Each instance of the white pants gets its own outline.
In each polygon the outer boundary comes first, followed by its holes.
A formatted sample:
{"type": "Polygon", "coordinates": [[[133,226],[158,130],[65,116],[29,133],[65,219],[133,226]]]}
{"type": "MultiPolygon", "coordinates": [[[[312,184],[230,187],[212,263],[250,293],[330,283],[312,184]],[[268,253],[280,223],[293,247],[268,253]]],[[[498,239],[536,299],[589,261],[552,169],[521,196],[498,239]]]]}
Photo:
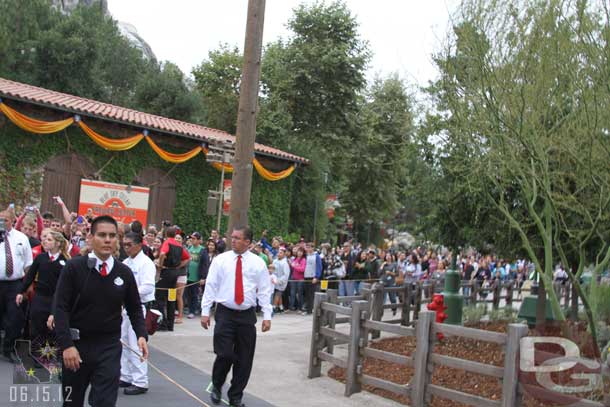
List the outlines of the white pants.
{"type": "MultiPolygon", "coordinates": [[[[121,360],[121,375],[120,380],[142,388],[148,388],[148,367],[146,361],[142,362],[136,354],[123,345],[121,360]]],[[[124,309],[122,313],[121,340],[129,346],[130,348],[139,352],[136,335],[133,329],[128,316],[124,309]]],[[[146,315],[144,306],[142,306],[144,316],[146,315]]]]}

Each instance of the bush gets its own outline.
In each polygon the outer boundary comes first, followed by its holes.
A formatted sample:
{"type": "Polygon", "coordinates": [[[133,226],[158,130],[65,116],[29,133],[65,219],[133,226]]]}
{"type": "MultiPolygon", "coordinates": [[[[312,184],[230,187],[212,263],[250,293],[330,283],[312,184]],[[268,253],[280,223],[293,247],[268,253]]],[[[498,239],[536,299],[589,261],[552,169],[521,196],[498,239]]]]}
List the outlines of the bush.
{"type": "Polygon", "coordinates": [[[472,305],[467,307],[464,307],[463,312],[463,320],[464,324],[475,324],[479,322],[486,313],[486,306],[481,304],[476,306],[472,305]]]}

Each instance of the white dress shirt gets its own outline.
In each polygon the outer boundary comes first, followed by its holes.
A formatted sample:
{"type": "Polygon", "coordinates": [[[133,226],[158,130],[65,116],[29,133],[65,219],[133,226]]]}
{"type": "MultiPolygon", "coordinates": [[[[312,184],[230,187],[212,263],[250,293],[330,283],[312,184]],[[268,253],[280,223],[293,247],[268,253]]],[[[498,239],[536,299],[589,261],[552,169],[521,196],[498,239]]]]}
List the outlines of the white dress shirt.
{"type": "Polygon", "coordinates": [[[141,250],[134,258],[128,257],[122,262],[131,269],[136,281],[140,297],[142,303],[146,303],[155,300],[155,287],[156,267],[151,259],[141,250]]]}
{"type": "Polygon", "coordinates": [[[6,232],[4,242],[0,243],[0,281],[10,281],[21,280],[25,275],[26,269],[30,267],[33,262],[32,250],[27,236],[21,232],[13,228],[11,230],[6,232]],[[7,238],[10,245],[11,253],[13,261],[13,272],[11,276],[7,278],[6,271],[6,250],[7,238]]]}
{"type": "Polygon", "coordinates": [[[101,275],[101,269],[102,263],[106,262],[106,269],[108,274],[110,274],[114,266],[114,260],[113,256],[109,256],[107,260],[102,260],[93,253],[95,252],[92,252],[88,254],[89,259],[90,258],[95,258],[96,260],[96,264],[95,268],[101,275]]]}
{"type": "Polygon", "coordinates": [[[201,316],[209,316],[211,306],[213,302],[219,303],[228,308],[239,310],[244,310],[256,306],[256,299],[262,308],[264,320],[271,320],[272,308],[270,302],[270,297],[273,290],[265,260],[249,251],[242,253],[242,272],[244,295],[244,302],[239,305],[235,303],[235,285],[236,267],[238,254],[231,250],[218,255],[213,260],[209,269],[202,304],[201,316]]]}

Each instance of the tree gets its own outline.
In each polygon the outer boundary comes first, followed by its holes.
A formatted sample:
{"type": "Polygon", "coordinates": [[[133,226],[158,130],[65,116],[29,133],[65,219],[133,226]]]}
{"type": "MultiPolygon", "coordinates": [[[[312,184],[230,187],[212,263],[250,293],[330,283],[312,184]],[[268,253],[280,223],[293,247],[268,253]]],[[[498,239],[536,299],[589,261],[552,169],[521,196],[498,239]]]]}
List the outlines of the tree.
{"type": "MultiPolygon", "coordinates": [[[[296,183],[295,195],[301,198],[293,200],[292,215],[294,231],[313,233],[311,222],[305,221],[312,218],[316,207],[321,208],[325,190],[342,192],[346,183],[346,168],[351,163],[350,148],[360,131],[358,115],[366,84],[365,69],[370,56],[367,45],[358,34],[358,24],[343,2],[334,2],[328,5],[318,3],[311,5],[301,5],[295,9],[293,18],[287,24],[293,35],[286,41],[280,40],[267,47],[262,64],[263,100],[261,104],[261,137],[267,140],[275,139],[296,153],[309,157],[314,150],[317,164],[306,170],[313,173],[302,175],[296,183]],[[323,173],[331,174],[330,183],[325,186],[323,173]],[[273,123],[282,123],[280,128],[273,123]],[[320,191],[313,194],[309,191],[320,191]]],[[[323,222],[320,209],[316,221],[323,222]]],[[[321,225],[315,231],[328,230],[321,225]]]]}
{"type": "Polygon", "coordinates": [[[411,141],[413,126],[413,118],[410,98],[407,94],[405,86],[396,74],[384,79],[377,78],[372,84],[361,112],[361,125],[362,131],[359,138],[353,141],[351,165],[347,172],[347,187],[344,201],[347,209],[357,224],[362,225],[370,221],[377,222],[394,216],[401,205],[399,201],[405,181],[406,173],[406,151],[411,141]]]}
{"type": "MultiPolygon", "coordinates": [[[[595,324],[587,296],[579,284],[585,265],[594,260],[597,274],[609,263],[610,253],[607,236],[610,229],[610,174],[607,170],[610,146],[607,136],[610,118],[604,114],[610,103],[609,79],[603,67],[608,65],[608,11],[586,2],[568,3],[552,0],[512,3],[473,0],[464,2],[446,52],[437,58],[442,77],[431,89],[439,113],[436,118],[442,123],[443,153],[454,161],[443,168],[449,173],[460,177],[468,190],[496,210],[516,232],[546,287],[552,287],[553,262],[560,261],[573,266],[570,277],[584,303],[592,333],[595,338],[595,324]]],[[[562,321],[564,316],[554,292],[548,290],[549,300],[555,314],[562,321]]]]}
{"type": "Polygon", "coordinates": [[[138,108],[144,111],[175,119],[187,121],[195,121],[199,117],[202,109],[196,94],[187,87],[186,81],[184,75],[176,65],[170,62],[165,62],[159,66],[154,62],[147,72],[139,78],[135,94],[135,103],[138,108]]]}
{"type": "Polygon", "coordinates": [[[243,56],[236,46],[231,48],[228,44],[221,44],[219,49],[210,51],[207,59],[191,71],[195,79],[196,88],[201,95],[207,114],[206,124],[211,127],[227,131],[234,135],[236,131],[237,116],[239,101],[239,92],[241,80],[241,71],[243,63],[243,56]]]}

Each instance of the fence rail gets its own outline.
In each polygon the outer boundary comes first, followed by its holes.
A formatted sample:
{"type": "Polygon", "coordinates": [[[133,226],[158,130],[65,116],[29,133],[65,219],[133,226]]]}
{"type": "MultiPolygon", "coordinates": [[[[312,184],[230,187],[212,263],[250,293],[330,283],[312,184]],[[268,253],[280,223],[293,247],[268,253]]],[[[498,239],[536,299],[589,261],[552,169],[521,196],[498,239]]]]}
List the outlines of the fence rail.
{"type": "Polygon", "coordinates": [[[418,407],[426,406],[432,396],[448,399],[475,406],[495,406],[504,407],[513,406],[518,399],[517,374],[517,356],[520,337],[527,334],[527,326],[510,324],[508,334],[490,332],[457,326],[434,323],[435,312],[427,311],[420,312],[416,321],[416,327],[398,325],[371,319],[376,308],[372,307],[376,296],[383,295],[383,290],[373,285],[370,289],[369,301],[353,299],[350,308],[333,303],[342,301],[335,292],[325,293],[315,293],[309,373],[310,378],[319,377],[321,373],[321,363],[325,361],[346,369],[345,395],[349,396],[354,393],[361,391],[363,385],[369,385],[389,391],[401,396],[409,397],[413,406],[418,407]],[[504,346],[506,358],[504,368],[438,354],[431,351],[436,332],[497,343],[504,346]],[[498,378],[504,378],[502,401],[492,400],[431,384],[431,374],[437,365],[443,366],[498,378]],[[375,358],[415,369],[410,384],[399,384],[363,373],[363,357],[375,358]],[[416,349],[413,355],[402,355],[369,347],[369,334],[375,331],[416,338],[416,349]],[[337,331],[331,324],[336,323],[336,313],[346,314],[349,309],[349,334],[337,331]],[[333,355],[333,346],[340,343],[348,343],[348,353],[347,360],[333,355]]]}

